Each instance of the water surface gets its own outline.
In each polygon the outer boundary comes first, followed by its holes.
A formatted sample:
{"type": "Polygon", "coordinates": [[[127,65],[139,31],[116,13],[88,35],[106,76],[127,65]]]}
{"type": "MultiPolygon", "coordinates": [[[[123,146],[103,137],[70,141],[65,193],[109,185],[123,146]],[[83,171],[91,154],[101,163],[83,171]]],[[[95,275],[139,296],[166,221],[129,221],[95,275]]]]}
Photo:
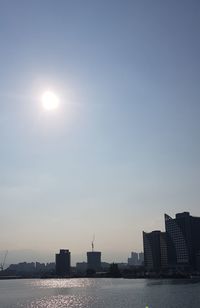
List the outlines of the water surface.
{"type": "Polygon", "coordinates": [[[85,308],[89,307],[100,308],[107,308],[111,307],[120,308],[124,308],[128,307],[135,308],[146,308],[147,305],[150,308],[189,308],[200,307],[200,283],[187,280],[156,280],[134,279],[130,280],[122,279],[24,279],[22,280],[0,280],[0,308],[49,308],[80,307],[85,308]]]}

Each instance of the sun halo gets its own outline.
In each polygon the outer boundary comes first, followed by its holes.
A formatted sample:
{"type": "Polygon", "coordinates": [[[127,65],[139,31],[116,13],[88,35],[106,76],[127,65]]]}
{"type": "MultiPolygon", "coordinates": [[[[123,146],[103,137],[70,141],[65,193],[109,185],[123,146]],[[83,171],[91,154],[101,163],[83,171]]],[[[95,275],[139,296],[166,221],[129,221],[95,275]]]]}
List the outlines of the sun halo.
{"type": "Polygon", "coordinates": [[[50,91],[45,91],[42,96],[42,105],[45,110],[50,111],[57,109],[59,106],[59,98],[54,92],[50,91]]]}

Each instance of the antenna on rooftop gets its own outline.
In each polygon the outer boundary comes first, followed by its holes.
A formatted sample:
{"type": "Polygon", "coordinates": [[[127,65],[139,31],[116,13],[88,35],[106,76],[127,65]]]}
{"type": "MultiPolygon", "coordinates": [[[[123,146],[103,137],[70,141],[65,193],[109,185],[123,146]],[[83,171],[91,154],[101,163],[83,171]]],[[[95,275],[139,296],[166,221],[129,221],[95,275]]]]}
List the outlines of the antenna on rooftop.
{"type": "Polygon", "coordinates": [[[92,253],[94,250],[94,245],[95,235],[94,233],[93,238],[91,243],[92,249],[92,253]]]}

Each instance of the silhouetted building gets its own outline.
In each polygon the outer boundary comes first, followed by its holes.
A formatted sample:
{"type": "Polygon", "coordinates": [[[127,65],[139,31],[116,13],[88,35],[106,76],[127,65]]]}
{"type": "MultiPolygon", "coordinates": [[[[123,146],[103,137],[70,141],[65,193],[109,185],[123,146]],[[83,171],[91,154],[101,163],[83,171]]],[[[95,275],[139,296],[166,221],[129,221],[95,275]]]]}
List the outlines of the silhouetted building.
{"type": "Polygon", "coordinates": [[[45,266],[45,263],[35,262],[37,263],[32,262],[30,263],[24,262],[20,262],[22,263],[15,264],[11,264],[7,269],[8,271],[12,271],[14,274],[19,275],[27,275],[25,274],[31,275],[44,273],[51,272],[55,272],[55,263],[47,263],[45,266]]]}
{"type": "Polygon", "coordinates": [[[169,266],[172,268],[186,270],[200,270],[200,242],[199,238],[200,234],[200,217],[195,217],[191,216],[189,212],[184,212],[182,213],[178,213],[175,218],[171,218],[169,215],[165,214],[165,225],[167,237],[168,258],[169,262],[169,266]]]}
{"type": "Polygon", "coordinates": [[[61,249],[59,254],[56,254],[56,273],[57,275],[62,277],[67,276],[71,275],[70,274],[71,258],[69,250],[61,249]]]}
{"type": "Polygon", "coordinates": [[[97,251],[89,251],[91,252],[87,252],[87,269],[89,270],[100,271],[101,269],[101,252],[97,251]]]}
{"type": "Polygon", "coordinates": [[[165,232],[157,231],[153,231],[149,233],[143,232],[143,236],[144,256],[144,260],[145,268],[149,271],[153,271],[157,272],[163,270],[167,268],[167,249],[166,238],[166,234],[165,232]]]}
{"type": "Polygon", "coordinates": [[[85,262],[80,262],[76,263],[76,272],[81,274],[85,274],[87,270],[87,263],[85,262]]]}
{"type": "Polygon", "coordinates": [[[101,270],[103,271],[107,271],[110,267],[110,263],[106,262],[101,262],[101,270]]]}
{"type": "Polygon", "coordinates": [[[143,265],[144,263],[144,253],[142,252],[141,251],[138,255],[138,260],[140,265],[143,265]]]}
{"type": "Polygon", "coordinates": [[[109,276],[114,278],[118,278],[122,276],[121,275],[118,264],[114,263],[110,264],[109,272],[109,276]]]}
{"type": "Polygon", "coordinates": [[[30,273],[34,273],[36,269],[35,264],[34,262],[29,263],[25,262],[21,262],[17,264],[11,264],[8,268],[8,270],[10,270],[18,274],[30,273]]]}
{"type": "Polygon", "coordinates": [[[138,265],[138,253],[136,252],[131,252],[131,256],[132,257],[128,258],[128,265],[130,266],[134,266],[138,265]]]}
{"type": "Polygon", "coordinates": [[[144,253],[142,252],[139,253],[135,252],[131,252],[131,256],[132,257],[128,258],[128,265],[131,266],[139,266],[143,265],[144,261],[144,253]]]}
{"type": "Polygon", "coordinates": [[[55,271],[55,262],[49,262],[51,263],[46,263],[46,271],[55,271]]]}

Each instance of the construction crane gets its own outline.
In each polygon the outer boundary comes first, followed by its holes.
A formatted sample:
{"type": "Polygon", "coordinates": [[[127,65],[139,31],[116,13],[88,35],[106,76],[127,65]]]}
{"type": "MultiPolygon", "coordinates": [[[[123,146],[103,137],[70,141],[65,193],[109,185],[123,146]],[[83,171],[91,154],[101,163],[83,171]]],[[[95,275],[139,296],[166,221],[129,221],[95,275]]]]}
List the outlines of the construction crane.
{"type": "Polygon", "coordinates": [[[95,235],[94,233],[93,238],[91,243],[92,249],[92,253],[94,250],[94,245],[95,235]]]}
{"type": "Polygon", "coordinates": [[[8,253],[8,251],[6,251],[4,255],[3,261],[0,263],[0,270],[3,271],[4,269],[5,263],[8,253]]]}

